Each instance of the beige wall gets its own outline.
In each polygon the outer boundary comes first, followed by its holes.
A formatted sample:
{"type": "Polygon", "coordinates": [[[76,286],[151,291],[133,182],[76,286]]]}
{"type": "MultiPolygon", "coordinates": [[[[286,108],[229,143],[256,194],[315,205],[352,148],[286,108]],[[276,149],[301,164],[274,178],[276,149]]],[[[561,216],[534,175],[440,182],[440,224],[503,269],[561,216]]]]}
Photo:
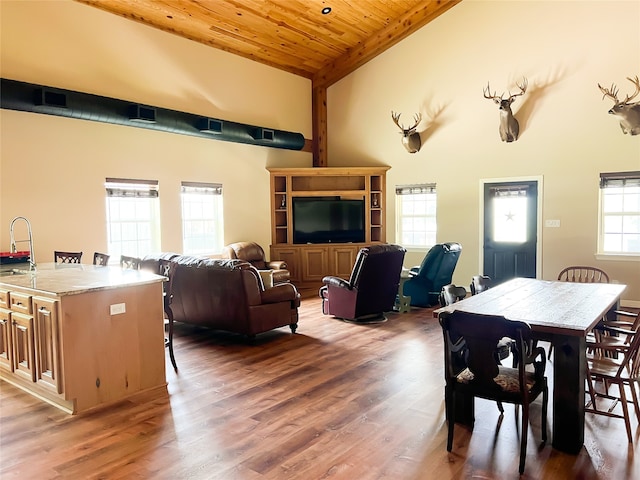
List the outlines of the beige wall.
{"type": "MultiPolygon", "coordinates": [[[[539,239],[542,243],[541,278],[554,279],[563,267],[570,264],[595,265],[607,271],[613,279],[629,285],[623,298],[640,303],[640,262],[596,259],[599,172],[640,170],[640,136],[623,135],[616,119],[606,113],[612,101],[603,99],[596,85],[617,83],[624,94],[634,92],[626,77],[640,75],[640,2],[483,1],[465,0],[449,12],[328,89],[329,166],[390,164],[387,181],[389,206],[394,207],[393,188],[398,184],[437,182],[438,201],[438,241],[459,241],[464,247],[453,281],[468,286],[471,276],[480,272],[480,180],[542,177],[542,219],[559,219],[561,228],[541,228],[539,239]],[[496,104],[483,98],[483,88],[489,80],[498,94],[511,88],[523,75],[529,79],[529,91],[512,105],[522,128],[518,142],[502,143],[498,134],[499,116],[496,104]],[[423,147],[416,155],[405,152],[389,111],[399,111],[407,125],[415,112],[423,112],[423,147]]],[[[387,240],[394,242],[394,209],[389,207],[387,240]]],[[[406,265],[419,264],[425,252],[408,252],[406,265]]]]}
{"type": "MultiPolygon", "coordinates": [[[[37,262],[51,262],[53,250],[83,250],[89,263],[94,250],[106,250],[104,183],[106,177],[157,179],[160,185],[162,250],[182,251],[179,192],[181,181],[222,182],[224,190],[225,243],[241,240],[258,240],[266,249],[270,242],[269,177],[267,166],[311,167],[311,153],[260,147],[87,121],[6,110],[0,110],[0,251],[9,250],[9,225],[13,216],[24,215],[32,224],[37,262]]],[[[0,6],[0,65],[1,77],[100,95],[238,122],[300,133],[311,139],[311,81],[138,24],[72,1],[1,1],[0,6]]],[[[27,238],[19,223],[16,238],[27,238]]]]}
{"type": "MultiPolygon", "coordinates": [[[[437,182],[439,201],[439,241],[461,241],[464,251],[453,281],[465,285],[480,268],[480,179],[529,177],[543,178],[542,219],[560,219],[561,228],[542,228],[542,277],[552,279],[565,264],[585,263],[602,267],[616,280],[629,285],[624,299],[640,302],[640,262],[595,259],[599,172],[640,169],[640,137],[623,136],[615,119],[605,113],[610,107],[595,85],[615,82],[626,92],[625,77],[640,74],[640,2],[466,1],[328,89],[329,166],[382,164],[391,166],[388,176],[388,241],[394,241],[393,187],[400,183],[437,182]],[[482,89],[488,80],[497,91],[508,90],[523,75],[529,79],[529,91],[513,105],[522,130],[520,140],[508,145],[499,140],[497,106],[482,97],[482,89]],[[390,118],[391,109],[402,112],[406,123],[416,111],[435,116],[426,130],[423,149],[413,156],[405,152],[390,118]]],[[[238,144],[86,121],[0,110],[0,251],[9,249],[9,220],[22,214],[32,220],[37,261],[50,261],[53,249],[83,250],[89,254],[106,248],[103,184],[105,176],[159,179],[161,191],[162,249],[181,251],[179,201],[180,180],[224,183],[225,242],[254,238],[265,246],[270,243],[268,166],[311,167],[311,154],[238,144]]],[[[311,86],[309,81],[121,18],[72,1],[1,1],[0,6],[0,70],[2,77],[80,91],[239,122],[298,132],[311,139],[311,86]]],[[[418,264],[425,252],[409,252],[406,265],[418,264]]]]}

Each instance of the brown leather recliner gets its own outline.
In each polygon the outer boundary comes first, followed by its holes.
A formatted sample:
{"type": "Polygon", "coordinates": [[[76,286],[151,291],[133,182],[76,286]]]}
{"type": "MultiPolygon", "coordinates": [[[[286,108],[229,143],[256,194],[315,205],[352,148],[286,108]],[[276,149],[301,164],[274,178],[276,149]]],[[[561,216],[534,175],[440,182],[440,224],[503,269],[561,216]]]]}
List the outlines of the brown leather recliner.
{"type": "Polygon", "coordinates": [[[361,322],[386,321],[384,313],[392,310],[398,293],[401,271],[406,249],[398,245],[390,244],[376,244],[361,248],[358,254],[349,281],[333,276],[327,276],[322,279],[325,285],[320,288],[319,294],[322,299],[322,310],[323,314],[351,321],[361,322]]]}
{"type": "Polygon", "coordinates": [[[285,261],[267,261],[264,251],[260,245],[254,242],[237,242],[225,246],[222,253],[222,258],[233,259],[240,259],[248,262],[259,270],[272,270],[273,285],[290,282],[290,272],[285,261]]]}

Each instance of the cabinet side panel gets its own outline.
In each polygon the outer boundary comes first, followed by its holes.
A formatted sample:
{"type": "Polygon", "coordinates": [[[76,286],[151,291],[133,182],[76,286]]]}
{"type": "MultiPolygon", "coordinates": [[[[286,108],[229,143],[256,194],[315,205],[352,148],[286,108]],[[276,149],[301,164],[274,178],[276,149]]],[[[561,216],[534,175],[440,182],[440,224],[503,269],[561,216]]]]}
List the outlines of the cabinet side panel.
{"type": "Polygon", "coordinates": [[[161,283],[121,288],[67,296],[62,299],[61,320],[64,337],[63,365],[66,380],[65,397],[76,401],[77,411],[125,398],[140,391],[166,384],[164,345],[164,330],[161,283]],[[111,305],[124,305],[124,313],[111,315],[111,305]]]}

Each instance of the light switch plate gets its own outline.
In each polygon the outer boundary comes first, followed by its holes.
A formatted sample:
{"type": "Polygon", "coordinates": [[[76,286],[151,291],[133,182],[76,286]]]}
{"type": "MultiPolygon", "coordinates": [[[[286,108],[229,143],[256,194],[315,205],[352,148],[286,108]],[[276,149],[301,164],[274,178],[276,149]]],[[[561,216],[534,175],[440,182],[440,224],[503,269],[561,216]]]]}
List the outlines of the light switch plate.
{"type": "Polygon", "coordinates": [[[545,220],[545,227],[555,228],[559,228],[560,226],[560,220],[558,219],[548,219],[550,220],[545,220]]]}
{"type": "Polygon", "coordinates": [[[120,304],[116,304],[110,305],[110,314],[113,315],[122,314],[126,312],[126,310],[125,303],[118,303],[120,304]]]}

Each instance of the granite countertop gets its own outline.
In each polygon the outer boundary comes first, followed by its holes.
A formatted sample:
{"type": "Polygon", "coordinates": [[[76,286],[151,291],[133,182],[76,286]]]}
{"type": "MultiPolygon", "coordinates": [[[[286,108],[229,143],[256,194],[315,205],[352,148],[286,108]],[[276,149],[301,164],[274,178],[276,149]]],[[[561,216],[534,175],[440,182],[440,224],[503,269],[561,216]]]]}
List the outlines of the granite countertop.
{"type": "Polygon", "coordinates": [[[17,268],[0,273],[0,286],[9,289],[16,287],[34,291],[34,293],[47,293],[59,296],[79,294],[91,291],[120,288],[126,286],[133,286],[164,281],[165,277],[142,270],[123,269],[119,267],[87,265],[83,264],[63,264],[48,263],[44,264],[38,264],[35,271],[30,271],[27,264],[26,268],[17,268]]]}

